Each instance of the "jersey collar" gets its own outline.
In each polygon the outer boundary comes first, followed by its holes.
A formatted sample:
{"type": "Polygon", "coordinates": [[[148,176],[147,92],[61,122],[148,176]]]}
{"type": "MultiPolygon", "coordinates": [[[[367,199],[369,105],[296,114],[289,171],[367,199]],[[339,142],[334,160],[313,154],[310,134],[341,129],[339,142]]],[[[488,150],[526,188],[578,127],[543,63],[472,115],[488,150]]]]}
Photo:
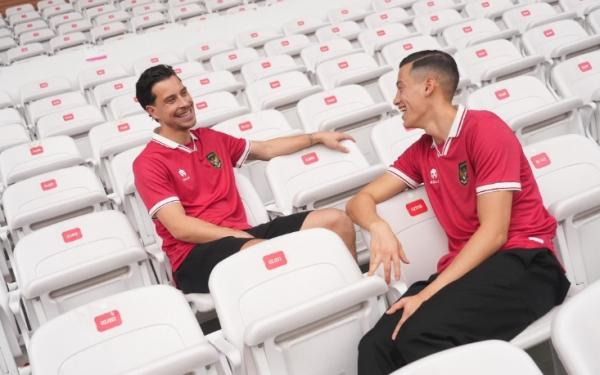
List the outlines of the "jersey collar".
{"type": "Polygon", "coordinates": [[[441,153],[434,140],[432,136],[432,145],[431,147],[436,149],[439,158],[441,156],[446,156],[448,152],[453,139],[458,137],[462,128],[467,110],[463,105],[458,105],[457,111],[451,127],[447,138],[444,144],[441,153]]]}
{"type": "Polygon", "coordinates": [[[153,132],[152,139],[153,141],[161,145],[170,149],[179,149],[188,153],[191,153],[197,150],[195,146],[196,146],[196,142],[197,138],[193,132],[190,132],[193,144],[194,144],[194,150],[184,145],[178,143],[159,134],[158,133],[158,128],[153,132]]]}

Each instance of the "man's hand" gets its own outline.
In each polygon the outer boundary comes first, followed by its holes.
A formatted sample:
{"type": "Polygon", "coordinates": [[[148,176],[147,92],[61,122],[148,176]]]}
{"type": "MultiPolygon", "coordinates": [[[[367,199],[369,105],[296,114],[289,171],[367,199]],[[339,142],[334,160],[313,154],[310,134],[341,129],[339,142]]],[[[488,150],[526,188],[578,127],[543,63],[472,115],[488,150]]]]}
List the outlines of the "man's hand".
{"type": "Polygon", "coordinates": [[[392,305],[386,312],[386,314],[390,315],[396,312],[401,309],[404,309],[401,317],[393,332],[392,336],[392,340],[395,340],[399,331],[401,327],[408,318],[414,314],[414,313],[426,300],[422,295],[419,294],[415,295],[402,298],[392,305]]]}
{"type": "Polygon", "coordinates": [[[320,143],[331,149],[346,153],[349,152],[347,148],[343,146],[340,142],[346,140],[350,140],[354,141],[353,137],[348,134],[340,132],[319,132],[311,134],[311,144],[320,143]]]}
{"type": "Polygon", "coordinates": [[[394,268],[394,274],[397,280],[400,275],[400,271],[401,261],[407,264],[409,263],[400,243],[386,222],[381,221],[373,223],[369,229],[371,236],[369,275],[373,275],[380,264],[383,264],[385,281],[389,284],[392,264],[394,268]]]}

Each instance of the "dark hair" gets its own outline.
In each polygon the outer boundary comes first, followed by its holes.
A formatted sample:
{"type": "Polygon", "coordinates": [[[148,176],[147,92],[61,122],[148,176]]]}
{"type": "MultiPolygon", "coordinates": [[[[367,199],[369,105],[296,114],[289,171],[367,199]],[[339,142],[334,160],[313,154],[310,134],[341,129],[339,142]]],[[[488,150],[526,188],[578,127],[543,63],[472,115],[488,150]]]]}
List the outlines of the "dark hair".
{"type": "Polygon", "coordinates": [[[136,96],[139,103],[145,111],[148,105],[153,105],[157,97],[152,93],[152,89],[155,84],[176,75],[175,71],[168,65],[160,64],[146,69],[140,76],[136,84],[136,96]]]}
{"type": "Polygon", "coordinates": [[[443,75],[446,79],[441,82],[441,87],[449,100],[453,97],[457,87],[458,86],[459,76],[457,65],[452,56],[444,52],[437,50],[426,50],[413,53],[404,58],[400,63],[399,67],[401,67],[412,62],[412,67],[411,72],[417,69],[431,69],[443,75]]]}

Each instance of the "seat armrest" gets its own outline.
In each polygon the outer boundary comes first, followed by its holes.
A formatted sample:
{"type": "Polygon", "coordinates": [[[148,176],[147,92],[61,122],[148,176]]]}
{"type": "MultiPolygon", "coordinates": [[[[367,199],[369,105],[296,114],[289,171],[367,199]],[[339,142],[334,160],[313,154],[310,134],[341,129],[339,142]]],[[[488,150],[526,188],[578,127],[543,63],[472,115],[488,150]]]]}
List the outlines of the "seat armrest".
{"type": "Polygon", "coordinates": [[[575,110],[584,104],[581,99],[572,97],[560,100],[559,102],[549,104],[537,109],[530,111],[511,120],[510,123],[512,130],[516,132],[527,126],[533,125],[549,119],[575,110]]]}
{"type": "Polygon", "coordinates": [[[211,345],[216,348],[218,352],[222,353],[227,359],[231,368],[233,375],[241,374],[242,364],[242,357],[240,351],[232,344],[224,338],[221,331],[216,331],[206,336],[206,338],[211,345]]]}
{"type": "Polygon", "coordinates": [[[190,293],[185,295],[186,299],[190,304],[194,312],[208,312],[214,310],[214,303],[212,298],[209,293],[190,293]]]}
{"type": "Polygon", "coordinates": [[[521,59],[517,61],[508,63],[498,67],[486,69],[481,76],[481,81],[491,81],[497,78],[522,70],[535,67],[545,61],[544,57],[537,55],[533,56],[528,56],[521,59]]]}

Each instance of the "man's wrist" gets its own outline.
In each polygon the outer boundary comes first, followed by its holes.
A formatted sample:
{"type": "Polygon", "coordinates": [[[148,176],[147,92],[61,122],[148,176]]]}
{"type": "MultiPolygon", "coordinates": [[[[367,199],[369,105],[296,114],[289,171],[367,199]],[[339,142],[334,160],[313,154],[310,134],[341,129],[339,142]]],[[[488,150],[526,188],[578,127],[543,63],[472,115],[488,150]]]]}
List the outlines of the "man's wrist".
{"type": "Polygon", "coordinates": [[[309,147],[314,145],[318,143],[319,143],[319,141],[317,137],[317,133],[310,133],[308,134],[309,138],[309,147]]]}

